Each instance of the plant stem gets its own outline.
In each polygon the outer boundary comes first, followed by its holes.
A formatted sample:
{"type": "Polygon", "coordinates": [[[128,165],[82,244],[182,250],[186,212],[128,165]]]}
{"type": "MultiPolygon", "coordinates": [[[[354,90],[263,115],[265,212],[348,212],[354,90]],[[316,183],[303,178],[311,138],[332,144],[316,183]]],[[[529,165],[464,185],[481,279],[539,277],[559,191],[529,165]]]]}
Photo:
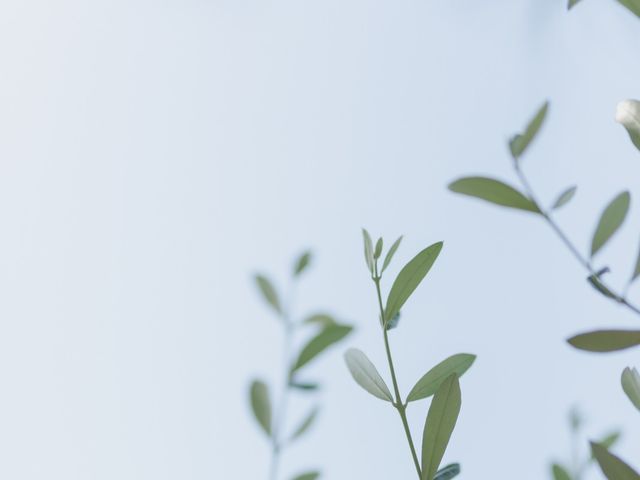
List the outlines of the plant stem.
{"type": "Polygon", "coordinates": [[[522,171],[517,160],[514,160],[514,169],[527,194],[530,199],[536,206],[547,223],[569,250],[581,265],[588,271],[590,275],[596,277],[599,283],[614,296],[613,300],[627,308],[635,314],[640,315],[640,308],[628,301],[625,293],[618,293],[605,282],[594,268],[590,260],[583,256],[575,245],[571,241],[566,234],[552,217],[550,212],[541,206],[543,205],[538,201],[528,180],[522,171]]]}
{"type": "Polygon", "coordinates": [[[382,300],[380,285],[380,279],[376,265],[375,270],[375,274],[373,279],[376,286],[377,295],[382,324],[384,341],[387,359],[392,380],[395,397],[395,401],[394,406],[400,415],[413,460],[419,479],[423,478],[420,464],[413,441],[406,414],[406,405],[403,403],[398,384],[389,343],[387,330],[384,318],[384,310],[382,300]]]}

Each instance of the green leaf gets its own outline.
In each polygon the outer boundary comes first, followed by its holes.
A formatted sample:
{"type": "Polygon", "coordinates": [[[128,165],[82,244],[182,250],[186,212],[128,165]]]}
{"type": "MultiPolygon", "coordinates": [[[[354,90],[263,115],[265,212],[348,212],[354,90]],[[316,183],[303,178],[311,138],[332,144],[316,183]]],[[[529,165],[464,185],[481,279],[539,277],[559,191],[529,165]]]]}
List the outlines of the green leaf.
{"type": "Polygon", "coordinates": [[[601,216],[592,240],[591,251],[592,258],[607,242],[616,232],[620,227],[626,218],[630,204],[630,193],[627,191],[621,193],[612,200],[605,209],[601,216]]]}
{"type": "Polygon", "coordinates": [[[443,381],[455,373],[459,378],[468,370],[476,359],[476,355],[466,354],[456,354],[446,359],[427,372],[415,385],[407,397],[407,402],[416,401],[422,399],[427,398],[436,393],[443,381]]]}
{"type": "Polygon", "coordinates": [[[597,443],[607,449],[609,449],[615,445],[621,437],[621,433],[617,431],[616,431],[607,435],[598,442],[597,443]]]}
{"type": "Polygon", "coordinates": [[[253,413],[259,424],[267,435],[270,436],[272,431],[272,410],[268,387],[263,381],[258,380],[254,380],[251,385],[250,390],[250,401],[253,413]]]}
{"type": "Polygon", "coordinates": [[[384,260],[382,268],[380,273],[384,272],[390,263],[400,244],[403,238],[401,235],[393,244],[387,253],[384,260]]]}
{"type": "Polygon", "coordinates": [[[527,126],[524,132],[516,135],[510,140],[509,145],[511,153],[514,159],[518,159],[525,151],[531,142],[533,141],[543,124],[549,107],[549,102],[545,102],[538,110],[527,126]]]}
{"type": "Polygon", "coordinates": [[[367,230],[363,228],[362,230],[364,243],[364,254],[366,263],[369,270],[373,276],[374,270],[374,266],[373,247],[371,238],[367,230]]]}
{"type": "Polygon", "coordinates": [[[305,418],[300,424],[291,436],[289,441],[294,441],[299,438],[305,433],[306,433],[314,422],[317,417],[319,412],[319,408],[314,408],[305,418]]]}
{"type": "Polygon", "coordinates": [[[460,473],[461,469],[459,463],[454,463],[456,464],[451,464],[444,467],[437,472],[433,480],[449,480],[455,477],[460,473]]]}
{"type": "MultiPolygon", "coordinates": [[[[623,125],[627,132],[633,144],[640,150],[640,101],[631,99],[620,102],[617,107],[616,114],[616,121],[623,125]]],[[[637,12],[640,12],[640,0],[634,0],[627,3],[632,7],[628,7],[633,11],[633,4],[636,5],[637,12]]]]}
{"type": "Polygon", "coordinates": [[[611,352],[625,349],[640,345],[640,331],[632,330],[601,330],[577,335],[568,339],[568,343],[578,349],[593,352],[611,352]]]}
{"type": "Polygon", "coordinates": [[[551,208],[554,210],[558,209],[570,202],[574,196],[577,190],[577,186],[573,186],[568,188],[558,196],[558,197],[551,208]]]}
{"type": "Polygon", "coordinates": [[[609,272],[609,268],[605,267],[599,271],[594,274],[587,277],[587,280],[593,288],[606,297],[618,301],[621,299],[603,283],[601,279],[603,275],[609,272]]]}
{"type": "Polygon", "coordinates": [[[572,480],[572,477],[564,467],[558,464],[553,464],[552,467],[552,472],[554,480],[572,480]]]}
{"type": "Polygon", "coordinates": [[[628,465],[619,458],[611,453],[605,448],[597,443],[591,442],[591,448],[593,456],[594,456],[608,480],[640,480],[640,476],[628,465]]]}
{"type": "Polygon", "coordinates": [[[491,203],[511,208],[537,213],[541,212],[535,203],[513,187],[495,179],[484,177],[467,177],[456,180],[449,185],[449,189],[453,192],[481,199],[491,203]]]}
{"type": "Polygon", "coordinates": [[[423,250],[419,253],[401,270],[393,284],[387,300],[386,307],[384,313],[384,324],[394,318],[407,300],[427,274],[433,265],[439,254],[443,246],[443,242],[438,242],[423,250]]]}
{"type": "MultiPolygon", "coordinates": [[[[620,4],[621,4],[626,7],[626,8],[637,16],[640,17],[640,0],[618,0],[620,4]]],[[[640,149],[640,146],[637,147],[640,149]]]]}
{"type": "Polygon", "coordinates": [[[310,251],[306,251],[298,257],[294,265],[294,271],[293,269],[294,276],[298,276],[304,272],[310,264],[312,258],[312,254],[310,251]]]}
{"type": "Polygon", "coordinates": [[[345,354],[345,360],[348,368],[354,380],[364,389],[371,394],[378,398],[386,401],[393,402],[393,397],[386,384],[375,367],[363,352],[354,348],[350,348],[345,354]]]}
{"type": "Polygon", "coordinates": [[[343,325],[330,325],[322,330],[305,345],[291,369],[291,375],[304,366],[328,348],[341,340],[345,337],[352,331],[352,327],[343,325]]]}
{"type": "Polygon", "coordinates": [[[568,9],[570,10],[572,8],[582,0],[569,0],[568,3],[568,9]]]}
{"type": "Polygon", "coordinates": [[[337,325],[336,320],[331,315],[324,313],[317,313],[310,316],[304,320],[303,324],[310,324],[317,325],[323,327],[327,327],[337,325]]]}
{"type": "Polygon", "coordinates": [[[636,408],[640,411],[640,376],[636,368],[632,368],[626,367],[623,372],[621,379],[622,386],[625,393],[636,408]]]}
{"type": "Polygon", "coordinates": [[[294,381],[290,381],[289,386],[293,388],[304,392],[308,392],[315,391],[319,389],[319,384],[317,383],[303,382],[294,381]]]}
{"type": "Polygon", "coordinates": [[[634,281],[639,277],[640,277],[640,252],[639,252],[637,257],[634,271],[630,280],[630,283],[634,281]]]}
{"type": "Polygon", "coordinates": [[[255,280],[258,287],[264,298],[267,302],[275,311],[281,315],[283,313],[279,298],[277,293],[273,285],[267,277],[259,274],[255,276],[255,280]]]}
{"type": "Polygon", "coordinates": [[[292,479],[293,480],[315,480],[319,478],[320,477],[320,473],[316,471],[312,471],[314,472],[309,472],[297,475],[297,476],[292,479]]]}
{"type": "Polygon", "coordinates": [[[444,455],[459,414],[461,406],[461,393],[457,375],[453,374],[441,384],[432,401],[424,427],[422,449],[422,480],[433,480],[444,455]]]}
{"type": "Polygon", "coordinates": [[[383,246],[383,240],[381,236],[377,241],[375,247],[374,253],[373,255],[375,260],[377,260],[380,256],[382,252],[383,246]]]}

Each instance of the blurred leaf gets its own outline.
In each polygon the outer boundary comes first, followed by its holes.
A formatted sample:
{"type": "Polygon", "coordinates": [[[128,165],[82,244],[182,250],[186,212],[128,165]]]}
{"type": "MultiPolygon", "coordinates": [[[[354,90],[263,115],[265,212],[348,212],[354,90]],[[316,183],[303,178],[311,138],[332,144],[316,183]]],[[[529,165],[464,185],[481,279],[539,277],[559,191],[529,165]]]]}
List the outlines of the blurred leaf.
{"type": "Polygon", "coordinates": [[[543,124],[549,107],[549,102],[545,102],[538,110],[527,126],[524,132],[516,135],[510,140],[509,145],[511,153],[514,159],[518,159],[525,151],[536,136],[543,124]]]}
{"type": "Polygon", "coordinates": [[[639,276],[640,278],[640,251],[636,260],[635,268],[630,281],[631,282],[635,281],[639,276]]]}
{"type": "Polygon", "coordinates": [[[294,265],[294,276],[298,276],[306,270],[310,263],[312,258],[312,253],[309,251],[302,253],[296,261],[294,265]]]}
{"type": "Polygon", "coordinates": [[[569,422],[571,427],[571,431],[575,433],[579,431],[583,423],[583,417],[579,409],[575,406],[570,409],[569,415],[569,422]]]}
{"type": "Polygon", "coordinates": [[[456,354],[446,359],[427,372],[415,385],[407,397],[407,402],[416,401],[422,399],[427,398],[436,393],[443,381],[455,373],[459,378],[471,367],[477,356],[469,354],[456,354]]]}
{"type": "Polygon", "coordinates": [[[362,351],[351,347],[345,354],[345,361],[350,372],[355,381],[364,389],[376,397],[386,401],[393,402],[393,397],[386,384],[378,372],[376,368],[362,351]]]}
{"type": "Polygon", "coordinates": [[[298,475],[291,480],[315,480],[319,478],[320,477],[320,473],[316,471],[312,471],[314,472],[309,472],[302,474],[298,475]]]}
{"type": "Polygon", "coordinates": [[[602,214],[592,240],[591,253],[592,257],[601,249],[620,227],[626,218],[630,204],[630,193],[627,191],[621,193],[612,200],[605,209],[602,214]]]}
{"type": "Polygon", "coordinates": [[[345,337],[352,331],[352,327],[343,325],[330,325],[322,330],[306,344],[300,353],[296,361],[291,369],[291,374],[292,374],[304,366],[325,350],[345,337]]]}
{"type": "Polygon", "coordinates": [[[597,443],[607,449],[609,449],[615,445],[618,441],[621,436],[621,434],[618,430],[609,434],[602,439],[598,442],[597,443]]]}
{"type": "Polygon", "coordinates": [[[250,390],[250,398],[252,410],[256,419],[266,434],[271,436],[272,414],[271,402],[267,385],[262,381],[258,380],[254,380],[251,385],[250,390]]]}
{"type": "Polygon", "coordinates": [[[290,381],[289,386],[298,390],[311,392],[309,391],[314,391],[318,390],[319,386],[319,384],[317,383],[303,382],[294,381],[290,381]]]}
{"type": "Polygon", "coordinates": [[[362,230],[364,243],[364,251],[365,259],[368,269],[373,276],[374,270],[373,246],[371,238],[367,230],[363,228],[362,230]]]}
{"type": "Polygon", "coordinates": [[[384,324],[394,318],[403,306],[406,301],[414,291],[432,267],[442,248],[443,242],[437,242],[418,253],[400,272],[394,282],[388,297],[384,314],[384,324]]]}
{"type": "Polygon", "coordinates": [[[290,441],[293,441],[297,439],[307,432],[308,430],[314,422],[317,417],[319,410],[318,408],[314,408],[305,418],[294,432],[290,438],[290,441]]]}
{"type": "Polygon", "coordinates": [[[570,10],[572,8],[582,0],[569,0],[568,3],[568,9],[570,10]]]}
{"type": "MultiPolygon", "coordinates": [[[[616,121],[623,125],[627,132],[633,144],[640,150],[640,101],[631,99],[629,100],[624,100],[618,104],[616,112],[616,121]]],[[[639,11],[640,13],[640,0],[627,1],[627,6],[624,1],[619,2],[631,9],[632,11],[636,8],[636,14],[640,16],[639,11]]]]}
{"type": "Polygon", "coordinates": [[[552,467],[552,471],[554,480],[572,480],[572,477],[564,467],[558,464],[553,464],[552,467]]]}
{"type": "Polygon", "coordinates": [[[558,197],[552,206],[552,210],[558,209],[570,202],[574,196],[577,190],[577,186],[572,186],[567,189],[562,193],[558,197]]]}
{"type": "MultiPolygon", "coordinates": [[[[640,17],[640,0],[618,0],[620,4],[621,4],[637,16],[640,17]]],[[[640,149],[640,146],[637,147],[640,149]]]]}
{"type": "Polygon", "coordinates": [[[376,259],[377,260],[380,256],[382,252],[383,246],[383,240],[381,236],[377,241],[375,246],[374,255],[374,259],[376,259]]]}
{"type": "Polygon", "coordinates": [[[640,345],[640,331],[630,330],[600,330],[577,335],[568,339],[568,343],[578,349],[593,352],[611,352],[625,349],[640,345]]]}
{"type": "Polygon", "coordinates": [[[441,384],[432,401],[424,427],[422,449],[422,480],[433,480],[444,455],[459,414],[461,406],[461,393],[457,375],[453,374],[441,384]]]}
{"type": "Polygon", "coordinates": [[[337,324],[336,320],[331,315],[324,313],[316,313],[305,319],[303,323],[306,324],[314,324],[319,326],[326,327],[332,326],[337,324]]]}
{"type": "Polygon", "coordinates": [[[460,473],[461,469],[459,464],[455,463],[456,464],[451,464],[444,467],[437,472],[433,480],[449,480],[455,477],[460,473]]]}
{"type": "Polygon", "coordinates": [[[628,465],[619,458],[611,453],[605,448],[597,443],[591,442],[591,449],[594,456],[608,480],[640,480],[640,476],[628,465]]]}
{"type": "Polygon", "coordinates": [[[628,367],[623,370],[621,381],[623,389],[625,393],[636,408],[640,411],[640,375],[636,368],[630,368],[628,367]]]}
{"type": "Polygon", "coordinates": [[[540,213],[539,209],[533,201],[511,186],[497,180],[485,177],[467,177],[456,180],[449,185],[449,189],[453,192],[481,199],[491,203],[511,208],[540,213]]]}
{"type": "Polygon", "coordinates": [[[390,263],[400,244],[403,238],[401,235],[392,245],[385,257],[382,268],[380,273],[384,272],[390,263]]]}
{"type": "Polygon", "coordinates": [[[258,287],[264,298],[267,302],[277,313],[281,314],[283,313],[281,305],[276,291],[273,285],[267,277],[259,274],[255,276],[255,280],[258,287]]]}
{"type": "Polygon", "coordinates": [[[606,297],[618,301],[620,300],[618,296],[608,288],[604,284],[601,279],[602,275],[603,275],[609,272],[609,268],[607,267],[597,272],[593,275],[588,276],[587,280],[593,288],[606,297]]]}

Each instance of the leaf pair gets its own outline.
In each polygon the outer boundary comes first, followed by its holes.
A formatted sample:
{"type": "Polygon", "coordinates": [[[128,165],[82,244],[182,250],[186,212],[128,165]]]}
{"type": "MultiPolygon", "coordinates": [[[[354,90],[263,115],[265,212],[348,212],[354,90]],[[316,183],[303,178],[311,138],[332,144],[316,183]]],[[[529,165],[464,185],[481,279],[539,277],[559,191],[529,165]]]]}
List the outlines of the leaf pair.
{"type": "MultiPolygon", "coordinates": [[[[381,236],[377,241],[374,248],[370,234],[366,229],[362,229],[364,244],[364,255],[368,270],[373,277],[376,273],[377,260],[381,257],[384,242],[381,236]]],[[[381,275],[386,269],[390,263],[400,244],[403,238],[401,235],[392,245],[386,255],[381,269],[378,274],[381,275]]]]}

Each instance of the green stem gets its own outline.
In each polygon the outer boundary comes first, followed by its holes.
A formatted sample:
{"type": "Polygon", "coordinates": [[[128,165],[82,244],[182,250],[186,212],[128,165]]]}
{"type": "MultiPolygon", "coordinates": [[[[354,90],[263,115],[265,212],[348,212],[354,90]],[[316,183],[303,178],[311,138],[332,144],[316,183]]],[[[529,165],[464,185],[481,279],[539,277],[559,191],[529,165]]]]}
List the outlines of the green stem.
{"type": "Polygon", "coordinates": [[[413,460],[419,479],[423,478],[420,464],[410,430],[406,414],[406,406],[403,402],[399,389],[393,361],[387,333],[386,324],[384,320],[384,310],[382,300],[380,285],[380,280],[376,264],[375,275],[373,279],[375,284],[380,312],[383,331],[384,341],[387,359],[392,380],[395,397],[395,401],[394,406],[400,415],[413,460]]]}

